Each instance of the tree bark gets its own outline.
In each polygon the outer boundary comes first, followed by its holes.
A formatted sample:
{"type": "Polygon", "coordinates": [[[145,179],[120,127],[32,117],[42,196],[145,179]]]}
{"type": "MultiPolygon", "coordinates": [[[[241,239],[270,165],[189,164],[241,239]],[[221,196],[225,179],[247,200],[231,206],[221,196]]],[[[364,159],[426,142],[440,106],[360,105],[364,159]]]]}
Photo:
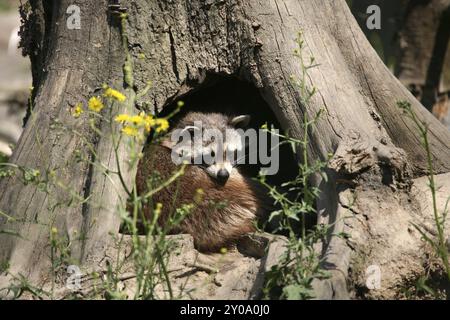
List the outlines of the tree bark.
{"type": "Polygon", "coordinates": [[[437,101],[437,98],[440,93],[445,93],[450,90],[450,83],[448,83],[448,68],[450,61],[450,53],[448,46],[450,39],[450,1],[446,0],[420,1],[414,0],[408,2],[403,19],[399,29],[398,36],[400,43],[400,56],[396,74],[402,83],[414,90],[424,106],[431,110],[437,101]]]}
{"type": "MultiPolygon", "coordinates": [[[[329,170],[330,180],[326,182],[318,179],[312,183],[322,187],[323,193],[318,205],[321,213],[320,222],[333,224],[329,238],[323,242],[320,250],[333,276],[331,280],[317,284],[317,298],[349,298],[346,283],[354,257],[368,252],[366,248],[380,248],[375,236],[358,237],[372,222],[363,225],[344,223],[345,215],[356,215],[346,201],[345,192],[362,193],[369,185],[375,195],[380,189],[387,198],[379,199],[368,196],[367,201],[386,202],[393,208],[403,208],[400,218],[409,215],[407,201],[397,199],[408,199],[410,180],[426,173],[426,156],[413,122],[401,114],[395,103],[400,100],[408,100],[420,119],[430,124],[429,138],[436,173],[450,172],[450,134],[408,91],[386,68],[362,33],[344,0],[331,1],[309,0],[234,1],[230,0],[185,1],[137,0],[122,3],[128,10],[130,48],[134,61],[137,88],[143,88],[149,79],[154,83],[153,89],[137,104],[142,106],[149,105],[156,111],[193,90],[200,90],[210,75],[235,76],[254,84],[276,115],[284,130],[288,130],[293,137],[300,138],[304,135],[301,125],[305,112],[311,117],[323,107],[326,111],[325,117],[310,134],[309,159],[327,159],[329,153],[335,154],[329,170]],[[300,78],[302,70],[293,53],[296,48],[295,38],[299,31],[303,32],[306,56],[313,56],[319,65],[309,70],[307,86],[316,88],[318,92],[307,105],[302,105],[299,93],[289,80],[291,76],[300,78]],[[333,235],[345,230],[356,238],[348,242],[333,235]],[[352,180],[356,185],[339,182],[352,180]]],[[[12,157],[12,162],[40,170],[44,176],[53,169],[74,194],[95,196],[95,200],[82,204],[72,200],[69,193],[55,185],[46,193],[33,184],[24,185],[17,176],[1,180],[0,210],[19,221],[0,217],[1,228],[19,232],[23,238],[0,234],[0,260],[9,262],[11,273],[20,273],[37,281],[44,281],[49,275],[48,241],[50,225],[56,227],[72,239],[72,256],[81,263],[88,263],[101,258],[113,238],[109,235],[118,233],[120,220],[114,213],[120,197],[125,195],[115,193],[102,171],[76,162],[75,150],[89,153],[82,139],[67,130],[58,130],[58,123],[88,133],[87,139],[96,144],[97,159],[114,171],[112,143],[106,126],[102,127],[103,136],[97,142],[96,135],[71,117],[69,107],[93,94],[104,83],[122,86],[121,70],[123,59],[118,27],[109,14],[107,1],[81,2],[82,30],[67,30],[65,10],[73,1],[36,1],[31,1],[33,10],[26,23],[35,89],[33,113],[12,157]],[[54,198],[70,206],[53,206],[54,198]],[[80,234],[88,234],[80,240],[72,235],[75,230],[80,234]]],[[[382,213],[364,202],[360,208],[378,222],[382,213]]],[[[120,159],[124,165],[126,153],[123,149],[120,159]]],[[[0,287],[10,279],[2,278],[0,287]]]]}
{"type": "MultiPolygon", "coordinates": [[[[76,159],[78,153],[88,154],[93,157],[86,144],[74,131],[83,132],[87,141],[97,146],[98,161],[105,163],[110,169],[114,170],[112,145],[106,126],[101,127],[105,138],[97,139],[87,123],[81,124],[71,116],[71,107],[91,95],[105,82],[122,86],[121,66],[124,59],[118,29],[108,13],[107,0],[81,5],[83,24],[81,30],[67,30],[66,25],[68,1],[30,1],[31,9],[23,30],[23,44],[32,61],[33,83],[34,88],[32,113],[10,161],[18,165],[39,170],[43,179],[50,179],[51,171],[55,172],[58,180],[49,184],[49,190],[43,190],[36,184],[25,185],[19,175],[1,180],[1,211],[22,222],[18,223],[1,216],[2,229],[19,233],[22,237],[1,235],[1,261],[8,261],[11,274],[21,274],[32,281],[44,281],[49,270],[49,230],[54,226],[73,243],[72,254],[74,259],[80,261],[89,256],[89,248],[96,245],[103,249],[109,231],[119,229],[119,219],[112,214],[120,194],[115,193],[104,175],[76,159]],[[89,205],[74,201],[74,195],[87,196],[91,194],[100,199],[94,213],[89,205]],[[97,231],[86,241],[79,241],[87,226],[92,226],[97,231]],[[94,218],[97,222],[93,225],[94,218]]],[[[5,277],[2,288],[10,280],[5,277]]]]}

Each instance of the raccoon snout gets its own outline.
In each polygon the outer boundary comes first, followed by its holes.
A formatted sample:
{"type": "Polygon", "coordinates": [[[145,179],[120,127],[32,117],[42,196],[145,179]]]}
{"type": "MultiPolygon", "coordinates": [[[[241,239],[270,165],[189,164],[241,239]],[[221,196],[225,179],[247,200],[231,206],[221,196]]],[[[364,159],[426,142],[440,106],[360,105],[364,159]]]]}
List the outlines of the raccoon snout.
{"type": "Polygon", "coordinates": [[[217,173],[217,178],[219,182],[223,183],[227,181],[229,177],[229,172],[225,169],[220,169],[217,173]]]}

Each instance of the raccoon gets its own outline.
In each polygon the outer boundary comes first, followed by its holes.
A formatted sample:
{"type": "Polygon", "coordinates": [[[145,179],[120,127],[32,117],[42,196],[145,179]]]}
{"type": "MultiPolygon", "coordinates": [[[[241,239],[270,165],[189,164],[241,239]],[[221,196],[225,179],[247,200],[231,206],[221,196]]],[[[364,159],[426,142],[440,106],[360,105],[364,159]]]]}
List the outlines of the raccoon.
{"type": "Polygon", "coordinates": [[[152,204],[145,204],[143,210],[144,216],[148,219],[152,219],[153,207],[156,203],[162,203],[162,209],[158,222],[162,226],[166,225],[167,221],[177,208],[189,204],[194,204],[193,210],[187,214],[180,224],[170,232],[175,233],[188,233],[192,235],[197,249],[204,252],[213,252],[232,245],[244,234],[255,231],[255,218],[266,216],[271,207],[268,201],[267,193],[261,185],[242,172],[238,167],[241,163],[239,156],[245,150],[245,146],[237,129],[246,127],[251,119],[249,115],[231,116],[221,113],[189,112],[177,121],[168,134],[160,144],[148,144],[144,150],[144,155],[139,163],[136,183],[138,194],[143,194],[148,190],[147,181],[153,172],[158,172],[161,179],[166,180],[178,169],[173,160],[173,152],[192,160],[185,168],[184,174],[176,181],[155,194],[152,198],[152,204]],[[194,142],[189,148],[184,144],[176,144],[171,137],[175,129],[190,134],[194,142]],[[204,133],[207,129],[223,133],[223,139],[214,139],[204,134],[197,135],[201,138],[195,138],[196,133],[204,133]],[[201,160],[209,155],[212,161],[206,162],[201,160]],[[197,125],[200,120],[202,128],[197,125]]]}

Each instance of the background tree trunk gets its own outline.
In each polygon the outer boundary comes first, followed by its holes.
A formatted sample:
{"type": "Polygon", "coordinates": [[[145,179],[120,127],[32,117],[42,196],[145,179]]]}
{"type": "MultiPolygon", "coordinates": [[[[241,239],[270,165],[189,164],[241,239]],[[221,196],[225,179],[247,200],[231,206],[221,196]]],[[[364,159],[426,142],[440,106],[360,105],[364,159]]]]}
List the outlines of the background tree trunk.
{"type": "MultiPolygon", "coordinates": [[[[412,122],[403,116],[396,106],[398,100],[408,100],[420,119],[431,124],[429,135],[436,173],[450,172],[450,134],[408,91],[389,71],[375,53],[357,24],[344,0],[330,1],[313,0],[303,1],[285,0],[257,1],[149,1],[123,1],[129,12],[129,41],[136,72],[136,87],[143,88],[148,80],[153,81],[154,87],[138,104],[146,102],[155,110],[160,110],[175,99],[202,87],[211,74],[239,77],[254,84],[275,113],[283,128],[299,139],[304,134],[301,125],[305,112],[311,117],[322,107],[327,111],[325,117],[310,134],[309,159],[326,159],[329,153],[335,153],[329,172],[331,179],[326,183],[318,179],[313,182],[324,190],[319,206],[320,222],[333,223],[332,234],[346,230],[353,237],[349,242],[331,235],[322,245],[321,251],[326,258],[325,266],[332,271],[333,279],[317,284],[318,298],[348,298],[346,281],[350,264],[357,258],[378,259],[383,245],[377,240],[378,234],[369,234],[364,238],[358,236],[377,223],[386,220],[395,225],[397,219],[409,216],[410,179],[423,175],[426,170],[425,152],[419,147],[420,139],[412,122]],[[308,105],[301,105],[299,93],[291,84],[290,77],[300,78],[302,68],[292,52],[296,49],[295,38],[300,30],[306,43],[304,57],[313,56],[319,65],[309,70],[308,85],[318,91],[308,105]],[[355,211],[345,200],[346,192],[368,196],[355,211]],[[365,224],[343,223],[346,215],[356,216],[360,208],[369,217],[365,224]],[[392,211],[378,210],[381,202],[387,203],[389,210],[400,209],[397,216],[382,217],[392,211]],[[351,185],[339,183],[342,178],[355,181],[351,185]],[[378,192],[384,195],[383,199],[374,197],[378,192]],[[370,185],[371,194],[364,193],[370,185]]],[[[33,10],[25,22],[27,47],[32,59],[35,91],[33,113],[12,157],[14,163],[41,170],[43,177],[53,170],[74,193],[86,196],[92,194],[96,199],[82,204],[73,200],[68,192],[54,185],[46,193],[33,184],[24,185],[17,176],[1,180],[0,210],[18,220],[14,221],[1,217],[1,229],[20,232],[23,238],[0,234],[0,259],[9,262],[11,273],[21,273],[37,281],[44,281],[49,275],[48,242],[50,226],[55,226],[72,239],[72,255],[83,264],[100,259],[112,239],[108,233],[118,233],[120,219],[113,213],[121,195],[114,192],[101,171],[76,162],[75,150],[89,153],[82,139],[59,127],[58,123],[88,133],[88,139],[96,143],[97,160],[114,170],[111,140],[107,128],[102,128],[104,134],[98,142],[88,126],[74,122],[69,107],[91,95],[104,83],[121,86],[123,51],[120,46],[118,27],[108,12],[108,2],[100,1],[80,3],[82,18],[82,30],[67,30],[65,12],[71,1],[36,1],[30,1],[33,10]],[[72,233],[89,235],[80,241],[72,233]],[[53,206],[58,201],[70,206],[53,206]]],[[[378,264],[388,264],[402,253],[396,251],[378,264]]],[[[384,235],[389,243],[393,230],[386,229],[384,235]]],[[[353,271],[361,272],[366,265],[366,261],[353,271]]],[[[391,243],[384,252],[391,252],[395,246],[391,243]]],[[[410,242],[419,241],[419,235],[413,235],[410,242]]],[[[0,287],[9,279],[3,278],[0,287]]]]}
{"type": "Polygon", "coordinates": [[[450,94],[450,51],[449,46],[450,24],[450,0],[401,0],[397,1],[375,0],[362,0],[360,1],[350,1],[352,10],[361,28],[381,58],[400,80],[422,103],[428,109],[445,125],[450,129],[450,115],[449,111],[450,105],[448,98],[450,94]],[[365,24],[369,16],[366,12],[367,7],[374,4],[381,8],[381,29],[369,30],[365,24]]]}
{"type": "Polygon", "coordinates": [[[446,0],[420,1],[409,1],[404,16],[398,35],[400,43],[400,58],[396,72],[401,82],[407,86],[419,91],[417,94],[420,98],[422,102],[430,111],[435,104],[440,93],[445,94],[450,90],[450,85],[447,78],[448,68],[450,65],[450,51],[448,47],[450,40],[450,1],[446,0]]]}

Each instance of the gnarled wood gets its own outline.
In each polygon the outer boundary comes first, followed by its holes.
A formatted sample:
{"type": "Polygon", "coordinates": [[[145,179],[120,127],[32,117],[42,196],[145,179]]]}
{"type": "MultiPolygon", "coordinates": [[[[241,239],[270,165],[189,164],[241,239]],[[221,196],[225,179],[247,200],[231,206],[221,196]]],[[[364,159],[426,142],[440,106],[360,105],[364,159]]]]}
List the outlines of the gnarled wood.
{"type": "MultiPolygon", "coordinates": [[[[283,126],[294,137],[300,138],[304,132],[301,126],[304,113],[312,116],[323,107],[327,114],[310,133],[309,159],[325,159],[347,142],[348,137],[355,137],[370,150],[382,146],[389,150],[401,149],[413,177],[421,176],[426,169],[425,152],[419,147],[420,139],[412,122],[403,116],[396,106],[398,100],[408,100],[420,119],[430,124],[429,138],[437,173],[450,172],[450,134],[392,75],[373,50],[356,23],[344,0],[328,1],[315,0],[189,1],[137,1],[123,1],[122,5],[128,8],[130,28],[129,33],[130,48],[135,66],[137,88],[143,88],[149,79],[154,83],[153,89],[138,103],[144,107],[152,106],[157,111],[176,98],[201,87],[210,74],[236,76],[255,84],[283,126]],[[301,67],[293,52],[296,47],[295,38],[300,30],[306,43],[304,57],[313,56],[318,66],[309,70],[307,86],[316,88],[318,92],[307,105],[301,105],[299,93],[289,80],[291,76],[300,79],[301,67]]],[[[45,280],[49,272],[48,246],[49,224],[71,237],[74,230],[84,233],[89,230],[89,238],[73,242],[73,256],[81,262],[90,263],[103,255],[111,239],[108,234],[118,232],[119,220],[113,213],[121,195],[115,193],[102,172],[75,161],[74,151],[78,149],[89,154],[80,138],[65,130],[56,130],[55,121],[88,133],[86,126],[74,121],[69,112],[69,106],[90,95],[103,83],[120,85],[123,56],[117,26],[109,15],[106,0],[80,3],[83,24],[81,30],[66,30],[65,25],[65,10],[71,1],[36,1],[31,1],[34,13],[28,23],[29,28],[40,26],[37,32],[31,35],[32,58],[35,84],[34,112],[12,158],[14,163],[38,169],[45,175],[46,170],[55,170],[74,193],[94,196],[103,209],[99,210],[90,202],[53,207],[55,197],[67,204],[71,195],[54,185],[47,194],[31,184],[25,185],[16,177],[1,180],[0,210],[24,222],[15,222],[0,218],[2,228],[19,231],[26,239],[0,234],[0,259],[9,261],[13,273],[22,273],[36,280],[45,280]]],[[[351,244],[333,235],[346,230],[351,236],[361,228],[341,223],[344,213],[351,211],[340,195],[345,191],[337,183],[349,173],[338,170],[327,183],[319,180],[313,182],[324,190],[321,219],[333,224],[330,236],[320,249],[335,276],[329,285],[318,284],[318,298],[348,298],[345,282],[353,253],[360,251],[367,239],[356,238],[351,244]]],[[[379,179],[372,186],[389,194],[390,183],[383,182],[383,161],[394,173],[395,153],[373,158],[374,171],[367,178],[379,179]]],[[[97,160],[114,170],[111,140],[106,127],[99,141],[89,132],[87,138],[96,143],[97,160]]],[[[364,187],[368,180],[354,179],[364,187]]],[[[368,207],[367,214],[377,212],[368,207]]],[[[401,216],[410,214],[405,209],[401,216]]]]}

